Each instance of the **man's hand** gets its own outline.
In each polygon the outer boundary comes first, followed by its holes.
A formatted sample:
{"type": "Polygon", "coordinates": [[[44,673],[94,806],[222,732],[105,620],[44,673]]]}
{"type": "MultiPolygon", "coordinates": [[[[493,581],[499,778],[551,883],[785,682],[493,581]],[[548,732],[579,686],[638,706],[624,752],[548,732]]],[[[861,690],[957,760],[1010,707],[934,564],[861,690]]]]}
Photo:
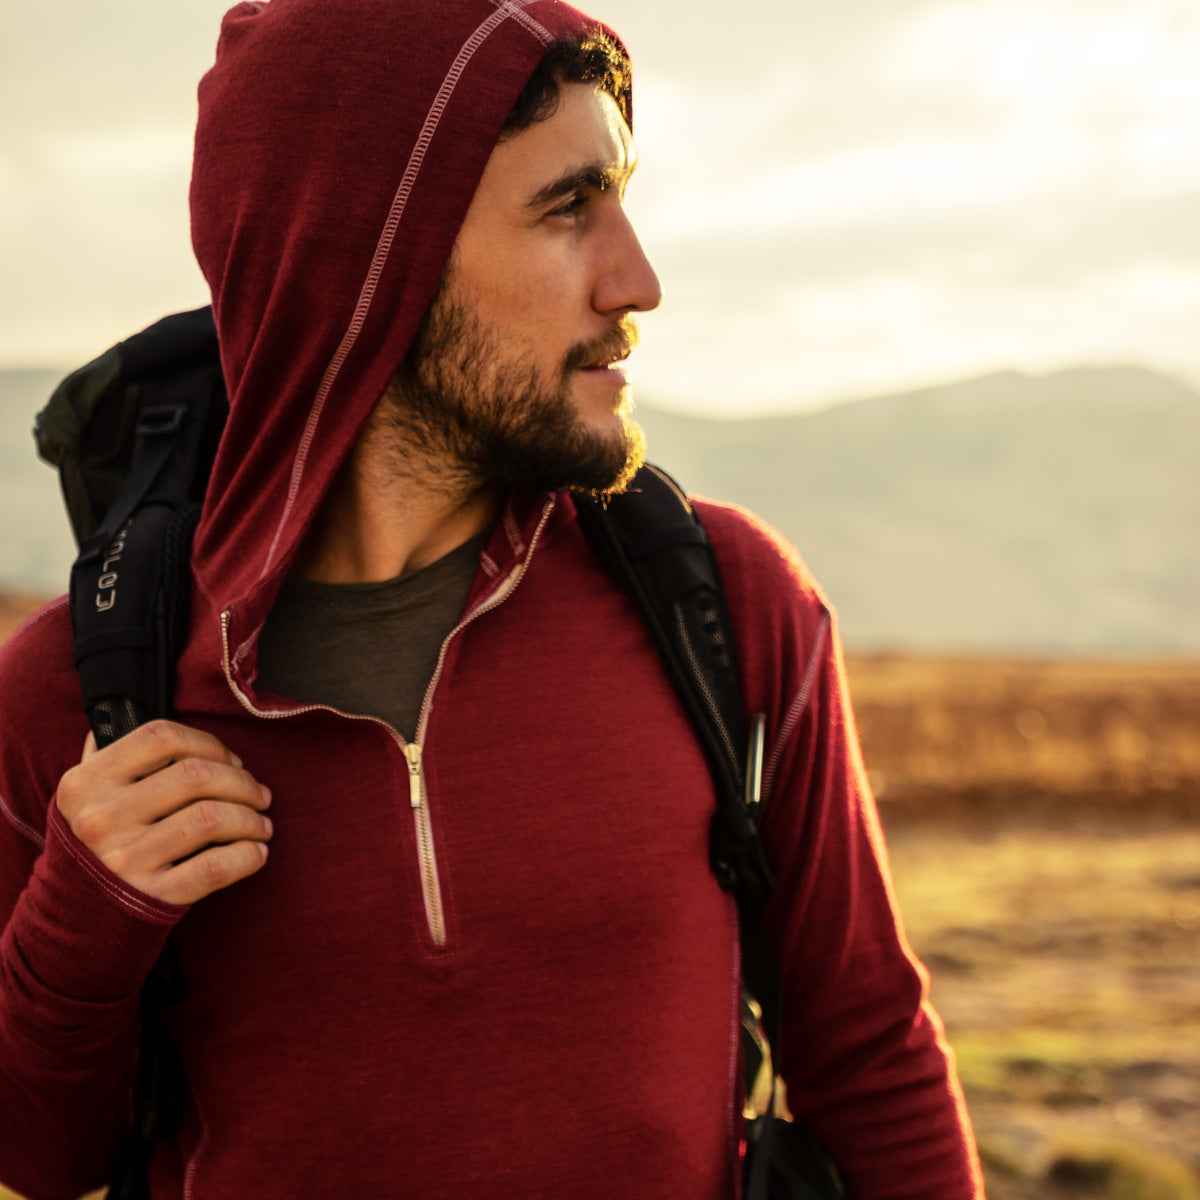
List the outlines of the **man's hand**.
{"type": "Polygon", "coordinates": [[[57,792],[57,806],[74,834],[107,868],[131,886],[161,901],[185,906],[258,871],[265,862],[272,826],[262,811],[270,804],[270,792],[242,768],[241,762],[212,735],[169,721],[156,719],[98,751],[89,733],[81,762],[64,774],[57,792]]]}

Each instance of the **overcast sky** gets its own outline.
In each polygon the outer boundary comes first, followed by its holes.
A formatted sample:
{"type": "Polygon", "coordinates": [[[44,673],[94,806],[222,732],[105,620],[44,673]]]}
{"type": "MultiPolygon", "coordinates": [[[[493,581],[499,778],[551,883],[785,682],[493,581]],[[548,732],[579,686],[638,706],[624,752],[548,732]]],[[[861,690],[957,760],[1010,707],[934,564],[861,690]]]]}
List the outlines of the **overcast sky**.
{"type": "MultiPolygon", "coordinates": [[[[1200,5],[1194,0],[848,0],[819,4],[784,0],[656,5],[646,0],[598,0],[588,9],[621,31],[634,52],[636,127],[642,162],[629,205],[667,292],[662,311],[647,318],[633,369],[641,396],[670,407],[739,413],[811,406],[840,398],[954,379],[1006,367],[1037,371],[1082,363],[1142,362],[1200,382],[1200,5]]],[[[67,0],[19,7],[5,0],[0,55],[0,366],[76,364],[167,311],[206,302],[187,237],[186,196],[196,81],[210,61],[224,0],[67,0]]]]}

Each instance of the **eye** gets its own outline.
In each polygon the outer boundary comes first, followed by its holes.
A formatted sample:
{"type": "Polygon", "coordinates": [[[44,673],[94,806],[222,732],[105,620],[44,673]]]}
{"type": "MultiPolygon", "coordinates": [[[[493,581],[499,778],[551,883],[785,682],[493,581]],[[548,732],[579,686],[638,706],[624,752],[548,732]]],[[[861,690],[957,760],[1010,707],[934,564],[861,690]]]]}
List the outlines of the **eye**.
{"type": "Polygon", "coordinates": [[[548,212],[546,216],[555,217],[571,217],[578,213],[587,203],[587,197],[581,190],[571,194],[569,198],[559,205],[548,212]]]}

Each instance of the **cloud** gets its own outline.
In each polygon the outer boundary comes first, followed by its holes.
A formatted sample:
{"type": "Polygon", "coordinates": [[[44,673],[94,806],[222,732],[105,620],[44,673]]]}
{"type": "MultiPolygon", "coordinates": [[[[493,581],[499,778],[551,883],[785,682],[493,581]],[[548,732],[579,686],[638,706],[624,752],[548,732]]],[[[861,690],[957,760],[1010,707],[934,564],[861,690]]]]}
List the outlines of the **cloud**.
{"type": "Polygon", "coordinates": [[[769,66],[754,84],[716,89],[680,78],[650,81],[640,136],[648,162],[661,161],[676,183],[646,215],[679,236],[742,224],[784,231],[819,225],[886,223],[898,227],[929,212],[953,215],[976,208],[1004,209],[1036,197],[1055,198],[1098,188],[1136,195],[1165,194],[1198,186],[1200,166],[1200,16],[1180,27],[1165,4],[1100,4],[1098,14],[1075,4],[1032,7],[1004,4],[934,6],[921,11],[851,79],[833,79],[805,63],[790,75],[769,66]],[[819,125],[833,141],[812,146],[801,131],[819,125]]]}
{"type": "MultiPolygon", "coordinates": [[[[635,54],[635,127],[643,162],[629,195],[630,212],[666,285],[667,304],[650,318],[634,367],[642,391],[679,404],[794,405],[1009,366],[1037,369],[1089,358],[1135,359],[1200,377],[1200,220],[1200,10],[1189,0],[852,0],[834,7],[759,0],[740,6],[697,0],[683,22],[674,8],[635,0],[599,0],[590,9],[621,31],[635,54]]],[[[56,6],[25,6],[11,15],[0,55],[0,246],[8,275],[0,291],[0,358],[69,364],[163,312],[203,301],[204,292],[188,246],[186,192],[195,84],[210,60],[225,0],[146,8],[123,1],[64,0],[56,6]]]]}
{"type": "Polygon", "coordinates": [[[190,250],[186,196],[190,154],[189,140],[170,126],[149,123],[111,129],[95,135],[65,133],[48,136],[21,157],[11,155],[0,161],[0,257],[6,264],[7,283],[0,290],[0,354],[15,364],[64,366],[90,358],[110,344],[172,308],[205,302],[204,290],[190,250]]]}
{"type": "Polygon", "coordinates": [[[68,365],[83,361],[166,311],[204,302],[205,292],[190,250],[186,201],[197,81],[211,61],[225,0],[190,0],[185,4],[141,5],[125,1],[61,0],[52,5],[18,5],[5,15],[5,35],[0,51],[0,257],[6,267],[0,287],[0,361],[7,365],[68,365]]]}
{"type": "Polygon", "coordinates": [[[1200,306],[1200,272],[1150,261],[1059,288],[1035,284],[976,292],[910,273],[861,276],[839,283],[794,283],[767,297],[736,296],[724,309],[695,308],[646,318],[647,331],[634,368],[639,397],[667,407],[681,407],[672,398],[686,395],[689,408],[709,412],[765,412],[814,406],[854,397],[928,385],[1008,368],[1037,372],[1073,365],[1152,361],[1169,371],[1194,378],[1194,317],[1200,306]]]}
{"type": "Polygon", "coordinates": [[[1084,361],[1140,360],[1199,379],[1200,269],[1200,14],[1190,5],[1149,0],[1056,0],[1041,2],[899,5],[877,36],[827,55],[803,56],[790,82],[765,70],[737,88],[704,87],[679,76],[651,83],[641,131],[647,175],[664,159],[669,185],[630,200],[668,293],[661,324],[678,330],[646,336],[639,379],[663,396],[669,387],[708,407],[735,393],[751,407],[819,402],[834,397],[1008,366],[1039,370],[1084,361]],[[673,374],[653,358],[653,336],[663,336],[681,358],[673,374]],[[738,364],[725,387],[719,358],[726,347],[738,364]]]}

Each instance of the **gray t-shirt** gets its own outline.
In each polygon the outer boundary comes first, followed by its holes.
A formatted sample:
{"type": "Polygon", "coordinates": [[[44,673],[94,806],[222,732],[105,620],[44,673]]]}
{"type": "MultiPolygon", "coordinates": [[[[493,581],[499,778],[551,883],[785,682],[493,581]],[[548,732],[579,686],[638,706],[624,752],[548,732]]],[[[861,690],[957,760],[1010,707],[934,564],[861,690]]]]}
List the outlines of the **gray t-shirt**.
{"type": "Polygon", "coordinates": [[[345,712],[380,717],[410,741],[414,737],[421,706],[444,640],[459,621],[488,535],[486,531],[424,568],[380,583],[334,584],[295,579],[286,580],[265,625],[259,644],[258,686],[294,700],[331,706],[345,712]]]}

